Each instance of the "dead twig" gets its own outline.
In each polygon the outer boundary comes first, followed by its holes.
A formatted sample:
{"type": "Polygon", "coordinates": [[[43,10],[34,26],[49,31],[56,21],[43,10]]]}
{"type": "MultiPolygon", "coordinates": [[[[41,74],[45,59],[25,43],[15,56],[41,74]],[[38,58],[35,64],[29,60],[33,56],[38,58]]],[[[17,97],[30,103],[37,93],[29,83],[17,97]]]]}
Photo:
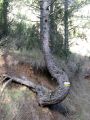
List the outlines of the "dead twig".
{"type": "Polygon", "coordinates": [[[10,79],[4,83],[1,89],[0,98],[2,95],[4,90],[7,86],[9,84],[12,82],[12,79],[10,79]]]}

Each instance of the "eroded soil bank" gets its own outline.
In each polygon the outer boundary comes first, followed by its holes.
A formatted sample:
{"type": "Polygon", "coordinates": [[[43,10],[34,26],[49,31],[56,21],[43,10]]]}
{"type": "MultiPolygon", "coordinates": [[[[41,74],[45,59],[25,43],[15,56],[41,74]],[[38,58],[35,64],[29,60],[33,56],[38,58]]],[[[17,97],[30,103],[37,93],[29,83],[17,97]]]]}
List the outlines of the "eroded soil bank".
{"type": "MultiPolygon", "coordinates": [[[[70,60],[68,65],[67,63],[67,68],[65,65],[63,61],[62,64],[60,60],[60,62],[62,66],[66,71],[68,75],[72,74],[72,76],[70,77],[71,85],[72,85],[71,88],[70,93],[68,96],[62,103],[55,105],[47,107],[43,107],[45,108],[39,106],[38,103],[36,94],[34,93],[28,88],[22,85],[15,83],[11,83],[5,88],[3,93],[1,97],[0,95],[0,120],[89,120],[90,116],[90,102],[89,104],[90,98],[90,83],[89,78],[90,80],[90,74],[87,72],[90,71],[90,63],[88,59],[86,62],[86,58],[81,58],[79,55],[79,57],[74,59],[76,63],[76,60],[79,61],[77,65],[80,66],[78,70],[77,68],[73,75],[71,71],[75,71],[75,66],[70,60]],[[85,79],[84,75],[85,72],[88,73],[88,74],[85,79]],[[80,58],[83,61],[78,60],[79,58],[80,57],[80,58]]],[[[6,54],[1,54],[0,57],[0,75],[7,73],[13,76],[13,75],[17,77],[26,77],[31,80],[32,79],[35,83],[47,86],[48,88],[52,89],[55,87],[55,83],[53,79],[51,79],[51,77],[47,71],[43,58],[44,57],[41,57],[35,60],[35,57],[31,56],[25,56],[18,54],[8,53],[6,54]]],[[[0,76],[0,88],[2,88],[2,79],[0,76]]]]}
{"type": "MultiPolygon", "coordinates": [[[[0,97],[0,120],[56,120],[54,119],[60,120],[65,118],[64,115],[63,116],[65,109],[64,111],[62,105],[60,111],[58,111],[57,107],[60,109],[60,105],[59,108],[56,104],[56,109],[55,106],[45,107],[43,108],[38,105],[37,97],[35,93],[34,93],[28,88],[22,85],[20,85],[16,83],[10,83],[4,90],[3,94],[0,97]],[[61,111],[61,113],[59,112],[61,111]]],[[[30,62],[27,57],[27,60],[24,60],[26,59],[21,57],[23,56],[19,56],[15,54],[3,54],[1,55],[0,56],[0,74],[2,77],[2,74],[8,74],[12,76],[23,78],[25,77],[31,80],[32,79],[34,83],[44,85],[51,89],[52,89],[55,87],[55,83],[53,79],[51,79],[51,77],[47,71],[44,63],[44,66],[37,66],[35,62],[35,64],[32,64],[32,59],[30,62]]],[[[1,83],[0,86],[2,89],[2,78],[1,76],[0,83],[1,83]]]]}

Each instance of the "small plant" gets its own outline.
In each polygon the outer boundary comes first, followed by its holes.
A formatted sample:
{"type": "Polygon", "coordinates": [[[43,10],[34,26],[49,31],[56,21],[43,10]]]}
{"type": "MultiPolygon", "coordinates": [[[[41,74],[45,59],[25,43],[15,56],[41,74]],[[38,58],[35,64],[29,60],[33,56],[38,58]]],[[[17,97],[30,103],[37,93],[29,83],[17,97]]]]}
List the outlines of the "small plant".
{"type": "Polygon", "coordinates": [[[17,39],[14,41],[14,42],[16,46],[17,50],[24,50],[22,49],[30,50],[34,48],[40,48],[40,44],[41,46],[40,41],[40,40],[38,28],[36,25],[33,25],[29,26],[31,25],[27,26],[22,20],[20,23],[16,23],[16,25],[14,25],[11,29],[11,35],[15,38],[17,39]]]}

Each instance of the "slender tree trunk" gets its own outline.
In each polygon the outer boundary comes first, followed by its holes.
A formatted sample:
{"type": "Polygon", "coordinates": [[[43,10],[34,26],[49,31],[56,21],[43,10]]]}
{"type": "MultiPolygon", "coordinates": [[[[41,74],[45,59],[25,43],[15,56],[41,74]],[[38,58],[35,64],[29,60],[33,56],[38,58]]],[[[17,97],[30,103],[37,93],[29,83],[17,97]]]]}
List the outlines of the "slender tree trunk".
{"type": "Polygon", "coordinates": [[[8,31],[8,26],[7,13],[8,4],[8,0],[3,0],[3,34],[6,35],[7,35],[8,31]]]}
{"type": "Polygon", "coordinates": [[[67,56],[69,48],[68,39],[68,0],[64,0],[64,48],[66,56],[67,56]]]}
{"type": "Polygon", "coordinates": [[[3,0],[2,5],[2,7],[1,12],[2,10],[1,15],[1,23],[0,36],[0,40],[5,34],[6,36],[8,32],[8,28],[7,17],[7,10],[8,4],[8,0],[3,0]]]}

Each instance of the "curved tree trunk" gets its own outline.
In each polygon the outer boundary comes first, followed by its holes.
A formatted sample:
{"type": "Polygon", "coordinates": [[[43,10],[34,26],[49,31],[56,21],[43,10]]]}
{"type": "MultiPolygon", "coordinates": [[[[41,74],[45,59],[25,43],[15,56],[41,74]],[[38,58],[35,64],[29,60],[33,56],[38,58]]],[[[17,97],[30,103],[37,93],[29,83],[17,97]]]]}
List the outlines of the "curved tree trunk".
{"type": "Polygon", "coordinates": [[[69,91],[70,85],[70,81],[69,83],[68,77],[65,72],[58,68],[54,61],[53,57],[50,50],[49,43],[50,38],[49,31],[49,6],[51,4],[51,0],[42,0],[42,7],[41,12],[43,16],[41,16],[43,25],[42,26],[42,30],[41,30],[43,33],[42,37],[43,45],[42,43],[43,47],[43,51],[45,59],[46,65],[48,69],[52,76],[53,77],[57,80],[58,84],[58,86],[55,90],[51,91],[44,95],[40,97],[40,101],[39,101],[41,105],[43,105],[54,104],[62,101],[67,95],[69,91]]]}

